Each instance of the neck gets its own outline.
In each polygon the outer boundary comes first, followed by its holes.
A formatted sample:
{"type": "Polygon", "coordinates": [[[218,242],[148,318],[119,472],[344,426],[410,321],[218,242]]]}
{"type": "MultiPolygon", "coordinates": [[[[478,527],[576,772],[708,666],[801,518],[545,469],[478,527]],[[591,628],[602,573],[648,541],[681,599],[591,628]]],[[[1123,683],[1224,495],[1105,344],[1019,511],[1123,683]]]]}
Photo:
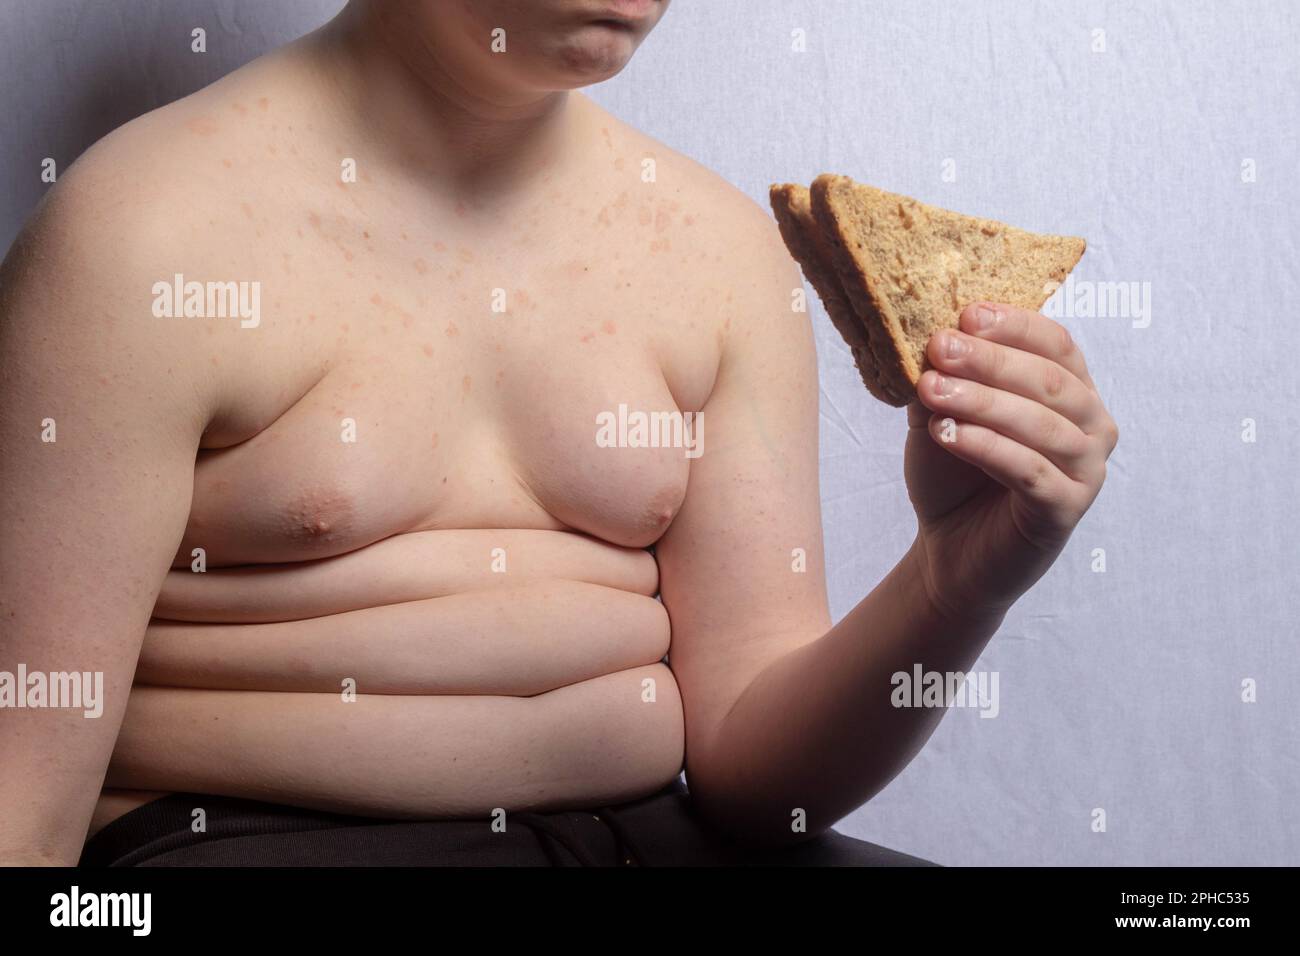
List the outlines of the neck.
{"type": "Polygon", "coordinates": [[[420,176],[447,182],[467,197],[500,195],[549,169],[572,138],[576,119],[566,91],[523,90],[504,83],[504,73],[464,53],[465,46],[440,33],[435,20],[422,18],[426,5],[355,0],[319,34],[347,101],[347,117],[358,126],[363,142],[373,143],[398,156],[420,176]]]}

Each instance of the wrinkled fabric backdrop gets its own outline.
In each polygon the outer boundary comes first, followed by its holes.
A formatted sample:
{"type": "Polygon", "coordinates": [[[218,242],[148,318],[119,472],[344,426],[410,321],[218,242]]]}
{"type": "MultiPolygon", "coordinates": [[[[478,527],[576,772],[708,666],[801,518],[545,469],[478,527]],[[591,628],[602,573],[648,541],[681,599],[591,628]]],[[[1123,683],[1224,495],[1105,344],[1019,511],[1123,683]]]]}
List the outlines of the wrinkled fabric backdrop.
{"type": "MultiPolygon", "coordinates": [[[[678,0],[627,71],[590,92],[613,113],[713,169],[766,207],[767,185],[833,171],[958,210],[1088,239],[1075,291],[1136,288],[1136,299],[1064,314],[1123,433],[1104,490],[1052,571],[1009,614],[975,669],[999,674],[997,717],[955,708],[914,763],[879,796],[838,825],[841,831],[947,864],[1300,864],[1297,608],[1297,329],[1300,185],[1300,7],[1290,2],[926,2],[678,0]]],[[[3,0],[0,4],[0,128],[4,144],[0,239],[6,247],[43,192],[39,162],[53,156],[62,170],[90,143],[132,117],[184,95],[328,19],[341,0],[3,0]],[[207,28],[208,53],[189,52],[189,30],[207,28]]],[[[905,415],[869,398],[842,343],[813,296],[821,381],[821,484],[832,609],[837,620],[871,589],[908,547],[915,528],[901,475],[905,415]]]]}

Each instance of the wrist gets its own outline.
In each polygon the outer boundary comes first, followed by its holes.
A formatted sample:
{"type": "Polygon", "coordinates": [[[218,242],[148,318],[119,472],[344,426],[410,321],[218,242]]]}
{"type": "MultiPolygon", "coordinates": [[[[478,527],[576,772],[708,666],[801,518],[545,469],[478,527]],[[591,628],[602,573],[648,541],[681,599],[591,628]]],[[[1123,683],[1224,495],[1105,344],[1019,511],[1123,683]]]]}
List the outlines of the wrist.
{"type": "Polygon", "coordinates": [[[975,599],[963,592],[958,582],[944,577],[945,567],[934,559],[922,536],[918,535],[901,563],[907,566],[907,574],[912,578],[916,601],[922,605],[924,613],[938,625],[947,629],[994,629],[1000,624],[1010,606],[1002,603],[975,599]]]}

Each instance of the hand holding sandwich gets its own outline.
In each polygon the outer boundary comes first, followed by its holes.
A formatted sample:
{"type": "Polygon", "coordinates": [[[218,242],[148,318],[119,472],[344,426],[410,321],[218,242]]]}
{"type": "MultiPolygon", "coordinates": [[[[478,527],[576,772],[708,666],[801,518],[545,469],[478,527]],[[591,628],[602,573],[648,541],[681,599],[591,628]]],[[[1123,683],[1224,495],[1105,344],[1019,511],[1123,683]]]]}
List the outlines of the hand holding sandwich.
{"type": "Polygon", "coordinates": [[[908,406],[909,431],[905,451],[905,477],[918,521],[918,567],[932,599],[943,614],[956,618],[999,616],[1047,570],[1098,493],[1105,477],[1106,461],[1118,439],[1118,430],[1097,392],[1082,355],[1065,328],[1032,310],[981,302],[961,311],[959,328],[941,330],[930,337],[925,355],[930,366],[917,381],[917,397],[908,406]]]}
{"type": "Polygon", "coordinates": [[[891,405],[909,407],[905,475],[919,522],[916,563],[938,611],[951,618],[997,618],[1046,571],[1099,490],[1118,433],[1067,330],[1036,312],[1086,251],[1082,238],[1035,233],[937,207],[832,174],[823,174],[808,188],[794,184],[774,184],[769,195],[782,237],[817,292],[849,349],[870,394],[891,405]]]}

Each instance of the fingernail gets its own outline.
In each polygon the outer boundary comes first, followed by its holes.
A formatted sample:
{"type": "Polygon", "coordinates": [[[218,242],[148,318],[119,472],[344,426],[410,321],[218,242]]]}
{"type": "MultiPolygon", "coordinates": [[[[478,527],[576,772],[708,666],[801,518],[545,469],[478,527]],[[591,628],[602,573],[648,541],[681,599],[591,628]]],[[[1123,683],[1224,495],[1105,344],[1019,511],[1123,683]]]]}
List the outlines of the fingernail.
{"type": "Polygon", "coordinates": [[[969,344],[960,336],[952,332],[945,334],[946,355],[948,359],[958,359],[965,355],[969,350],[969,344]]]}
{"type": "Polygon", "coordinates": [[[993,327],[998,321],[998,314],[993,310],[986,306],[979,306],[976,310],[976,320],[978,329],[982,331],[993,327]]]}
{"type": "Polygon", "coordinates": [[[935,390],[936,394],[942,397],[948,397],[952,392],[952,381],[947,377],[942,375],[938,375],[935,382],[935,390]]]}

